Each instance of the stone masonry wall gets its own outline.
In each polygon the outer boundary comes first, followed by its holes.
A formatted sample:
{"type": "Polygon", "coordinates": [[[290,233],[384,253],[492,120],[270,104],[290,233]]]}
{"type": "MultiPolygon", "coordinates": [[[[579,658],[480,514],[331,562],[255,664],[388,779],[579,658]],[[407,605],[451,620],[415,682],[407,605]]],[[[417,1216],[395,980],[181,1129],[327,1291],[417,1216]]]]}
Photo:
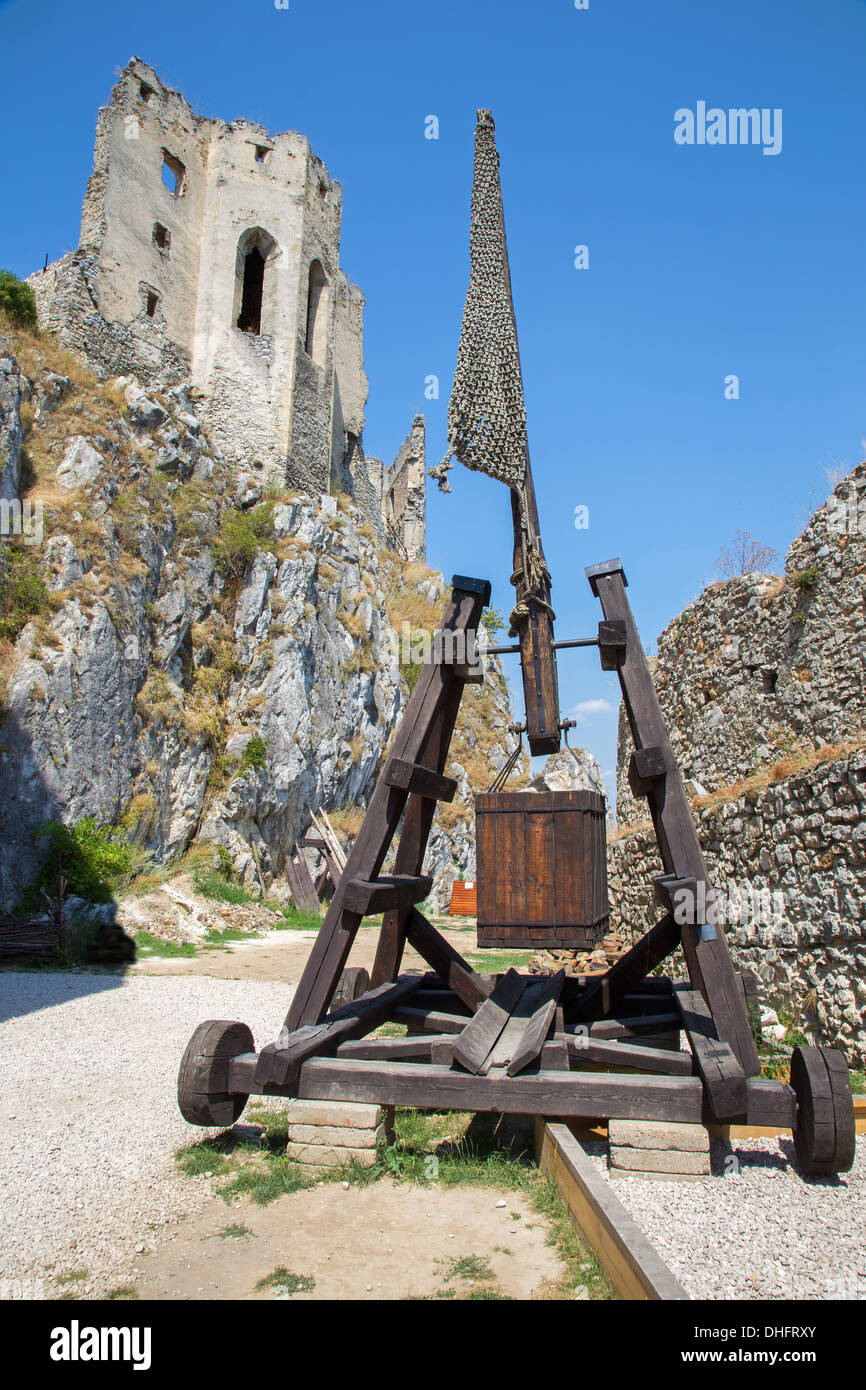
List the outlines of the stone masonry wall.
{"type": "MultiPolygon", "coordinates": [[[[800,771],[781,782],[748,790],[729,802],[693,807],[710,877],[727,908],[727,937],[737,969],[753,973],[760,982],[762,997],[772,1005],[798,1009],[823,1043],[842,1049],[853,1063],[862,1067],[866,1056],[866,751],[800,771]]],[[[609,887],[615,915],[634,941],[662,915],[653,901],[652,877],[662,870],[651,828],[637,829],[608,844],[609,887]]]]}

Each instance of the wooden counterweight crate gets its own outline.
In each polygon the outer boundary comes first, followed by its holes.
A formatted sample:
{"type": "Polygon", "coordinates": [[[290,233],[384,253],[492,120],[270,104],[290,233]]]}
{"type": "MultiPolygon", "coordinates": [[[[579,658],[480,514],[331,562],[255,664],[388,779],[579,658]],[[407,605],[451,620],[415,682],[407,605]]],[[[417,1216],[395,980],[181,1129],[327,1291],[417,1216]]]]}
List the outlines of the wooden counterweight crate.
{"type": "Polygon", "coordinates": [[[610,919],[607,889],[605,799],[599,794],[589,791],[487,793],[475,796],[477,870],[477,939],[479,947],[540,947],[585,949],[604,936],[610,919]]]}

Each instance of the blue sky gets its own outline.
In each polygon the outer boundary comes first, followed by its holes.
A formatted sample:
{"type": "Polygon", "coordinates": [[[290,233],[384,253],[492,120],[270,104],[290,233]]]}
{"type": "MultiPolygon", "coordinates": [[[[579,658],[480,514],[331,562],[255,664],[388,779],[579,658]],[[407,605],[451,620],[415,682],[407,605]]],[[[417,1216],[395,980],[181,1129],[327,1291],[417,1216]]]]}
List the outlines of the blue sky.
{"type": "MultiPolygon", "coordinates": [[[[441,0],[437,3],[294,0],[282,11],[270,0],[152,0],[147,4],[0,3],[4,79],[0,93],[4,135],[0,264],[21,274],[75,246],[97,108],[107,100],[116,69],[137,53],[205,115],[258,119],[272,130],[301,129],[344,189],[343,265],[366,294],[366,364],[371,383],[366,450],[391,458],[417,409],[427,416],[430,462],[441,456],[468,266],[468,219],[475,109],[487,105],[495,113],[535,480],[561,638],[588,635],[599,618],[582,567],[618,554],[624,561],[639,627],[647,645],[712,576],[714,558],[739,527],[783,551],[827,490],[824,469],[858,463],[866,427],[863,260],[866,241],[866,4],[858,0],[729,0],[723,7],[686,0],[593,0],[579,12],[571,0],[441,0]],[[673,141],[675,110],[707,106],[782,108],[782,150],[770,157],[757,146],[680,146],[673,141]],[[574,247],[589,247],[589,269],[574,269],[574,247]],[[425,400],[425,378],[440,377],[440,399],[425,400]],[[589,530],[574,529],[574,508],[589,507],[589,530]],[[724,399],[727,375],[739,376],[740,399],[724,399]],[[428,115],[439,118],[439,140],[424,139],[428,115]]],[[[510,607],[510,508],[504,487],[454,466],[451,496],[429,491],[429,560],[439,568],[492,578],[496,608],[510,607]]],[[[590,651],[559,658],[563,710],[590,701],[617,705],[618,689],[590,651]]],[[[591,713],[577,738],[613,768],[616,715],[591,713]]]]}

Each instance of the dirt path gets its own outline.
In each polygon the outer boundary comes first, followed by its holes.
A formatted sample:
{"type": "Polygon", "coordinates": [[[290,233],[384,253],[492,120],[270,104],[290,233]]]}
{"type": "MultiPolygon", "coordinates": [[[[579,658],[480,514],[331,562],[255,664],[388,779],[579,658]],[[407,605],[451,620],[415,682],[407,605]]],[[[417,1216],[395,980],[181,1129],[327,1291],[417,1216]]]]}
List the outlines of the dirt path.
{"type": "Polygon", "coordinates": [[[288,1286],[277,1275],[276,1283],[256,1288],[278,1269],[306,1281],[293,1299],[403,1299],[409,1297],[468,1297],[486,1290],[515,1299],[542,1298],[563,1271],[555,1252],[546,1244],[547,1226],[521,1194],[480,1187],[430,1188],[382,1181],[361,1189],[330,1184],[289,1195],[262,1209],[244,1200],[229,1207],[218,1198],[189,1220],[153,1253],[136,1259],[137,1273],[129,1277],[140,1298],[181,1300],[286,1298],[288,1286]]]}
{"type": "MultiPolygon", "coordinates": [[[[219,978],[298,982],[316,937],[316,931],[280,930],[245,941],[233,942],[218,950],[203,951],[191,958],[146,956],[129,969],[129,974],[164,975],[203,975],[219,978]]],[[[349,959],[350,965],[372,968],[379,936],[379,928],[376,924],[358,930],[349,959]]],[[[438,924],[444,936],[463,954],[475,947],[476,940],[474,924],[460,927],[438,924]]],[[[406,970],[422,970],[430,968],[412,948],[406,948],[403,965],[406,970]]]]}

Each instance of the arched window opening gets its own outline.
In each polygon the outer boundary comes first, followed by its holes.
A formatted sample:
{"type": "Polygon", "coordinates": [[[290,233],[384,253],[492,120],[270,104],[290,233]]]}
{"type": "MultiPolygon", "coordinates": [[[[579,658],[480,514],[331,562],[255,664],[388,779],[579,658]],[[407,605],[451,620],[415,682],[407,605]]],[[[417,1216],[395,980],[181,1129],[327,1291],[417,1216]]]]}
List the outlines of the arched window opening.
{"type": "Polygon", "coordinates": [[[242,233],[238,241],[235,271],[235,287],[232,322],[240,331],[257,336],[272,331],[269,327],[273,322],[273,302],[276,289],[273,261],[277,245],[273,238],[261,228],[252,228],[242,233]]]}
{"type": "Polygon", "coordinates": [[[323,366],[325,359],[325,346],[327,326],[328,284],[324,270],[319,260],[314,260],[310,265],[308,291],[305,343],[305,352],[318,364],[323,366]]]}
{"type": "Polygon", "coordinates": [[[244,257],[241,307],[236,326],[243,331],[258,335],[261,331],[261,319],[264,283],[265,259],[256,245],[244,257]]]}

